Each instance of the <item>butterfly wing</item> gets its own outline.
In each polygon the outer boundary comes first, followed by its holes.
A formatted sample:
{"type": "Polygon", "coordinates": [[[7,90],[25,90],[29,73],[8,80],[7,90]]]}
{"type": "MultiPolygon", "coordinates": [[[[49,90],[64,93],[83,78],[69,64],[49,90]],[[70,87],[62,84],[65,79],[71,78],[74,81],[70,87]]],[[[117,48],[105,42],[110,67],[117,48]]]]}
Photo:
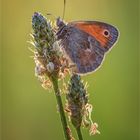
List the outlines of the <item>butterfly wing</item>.
{"type": "Polygon", "coordinates": [[[103,60],[105,54],[113,45],[116,41],[118,37],[118,32],[116,28],[108,24],[100,22],[94,21],[79,22],[81,21],[77,22],[72,22],[60,29],[58,33],[57,32],[58,39],[63,47],[67,55],[70,59],[75,65],[76,66],[74,70],[76,72],[82,74],[94,71],[95,70],[100,66],[103,60]]]}
{"type": "Polygon", "coordinates": [[[100,45],[98,47],[102,48],[105,52],[109,50],[114,44],[117,41],[119,33],[116,27],[113,26],[106,23],[101,22],[97,21],[88,21],[84,22],[80,21],[82,22],[78,21],[80,22],[72,22],[69,24],[85,32],[90,35],[100,43],[100,45]]]}

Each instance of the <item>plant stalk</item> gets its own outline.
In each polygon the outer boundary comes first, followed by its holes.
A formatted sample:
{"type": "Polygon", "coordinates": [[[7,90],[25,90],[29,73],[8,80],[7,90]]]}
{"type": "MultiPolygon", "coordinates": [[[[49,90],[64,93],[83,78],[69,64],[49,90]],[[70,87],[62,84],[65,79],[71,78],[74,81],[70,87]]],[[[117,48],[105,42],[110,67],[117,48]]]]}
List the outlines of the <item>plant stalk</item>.
{"type": "Polygon", "coordinates": [[[65,137],[66,140],[71,140],[71,137],[69,131],[69,127],[68,127],[65,115],[64,111],[61,97],[60,92],[58,85],[58,81],[57,77],[54,76],[56,75],[52,75],[51,78],[52,84],[53,82],[53,87],[54,89],[57,102],[58,107],[60,114],[61,122],[62,124],[65,137]]]}
{"type": "Polygon", "coordinates": [[[83,139],[80,127],[77,127],[76,129],[78,137],[79,140],[83,140],[83,139]]]}

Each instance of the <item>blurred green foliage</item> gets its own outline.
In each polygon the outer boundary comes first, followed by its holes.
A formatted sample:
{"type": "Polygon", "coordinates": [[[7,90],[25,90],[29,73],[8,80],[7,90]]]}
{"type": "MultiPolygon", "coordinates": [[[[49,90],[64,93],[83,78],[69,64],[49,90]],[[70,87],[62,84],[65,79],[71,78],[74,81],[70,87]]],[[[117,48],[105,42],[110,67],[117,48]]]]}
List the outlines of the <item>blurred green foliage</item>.
{"type": "MultiPolygon", "coordinates": [[[[30,40],[31,24],[31,18],[35,10],[44,14],[51,13],[57,16],[61,16],[63,8],[63,0],[42,0],[38,1],[28,0],[2,0],[0,6],[1,6],[0,25],[0,39],[1,43],[0,47],[1,75],[1,81],[0,85],[2,90],[1,100],[2,106],[2,134],[2,140],[63,140],[63,136],[61,124],[59,119],[59,115],[56,110],[56,101],[53,92],[49,92],[44,90],[34,75],[34,62],[32,57],[34,55],[27,48],[31,45],[26,42],[30,40]]],[[[90,102],[93,104],[94,110],[92,116],[94,121],[96,121],[99,125],[99,129],[102,135],[90,136],[89,137],[88,130],[84,129],[83,134],[85,140],[138,140],[138,26],[139,28],[138,19],[138,0],[103,0],[105,1],[97,0],[67,0],[65,21],[78,20],[99,20],[110,23],[117,26],[120,31],[120,37],[118,42],[112,50],[107,56],[101,68],[94,73],[83,77],[83,79],[89,83],[90,102]]],[[[49,16],[51,20],[55,19],[51,16],[49,16]]]]}

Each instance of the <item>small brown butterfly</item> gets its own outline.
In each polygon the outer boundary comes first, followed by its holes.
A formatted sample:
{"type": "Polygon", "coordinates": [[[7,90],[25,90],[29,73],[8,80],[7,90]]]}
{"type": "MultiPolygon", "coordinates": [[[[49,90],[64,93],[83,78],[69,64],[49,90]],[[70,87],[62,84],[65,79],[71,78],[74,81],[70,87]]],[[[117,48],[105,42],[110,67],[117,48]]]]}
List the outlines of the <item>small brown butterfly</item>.
{"type": "Polygon", "coordinates": [[[64,23],[62,19],[61,18],[57,18],[57,22],[56,23],[58,27],[57,35],[57,39],[59,40],[62,47],[69,58],[75,65],[76,67],[72,70],[75,72],[80,74],[84,74],[95,71],[102,63],[106,54],[113,46],[118,39],[119,33],[119,31],[114,26],[98,21],[77,21],[69,22],[68,24],[64,23]]]}

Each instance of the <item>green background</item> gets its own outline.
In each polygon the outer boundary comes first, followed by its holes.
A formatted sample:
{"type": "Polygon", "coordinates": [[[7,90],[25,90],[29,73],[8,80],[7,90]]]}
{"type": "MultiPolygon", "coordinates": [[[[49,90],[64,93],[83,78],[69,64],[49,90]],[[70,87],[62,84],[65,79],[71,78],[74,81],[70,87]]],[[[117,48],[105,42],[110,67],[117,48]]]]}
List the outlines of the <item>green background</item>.
{"type": "MultiPolygon", "coordinates": [[[[1,125],[1,132],[2,140],[64,140],[59,115],[56,110],[56,101],[53,92],[46,91],[41,87],[39,82],[34,75],[34,61],[30,56],[34,55],[28,49],[31,45],[26,42],[30,40],[31,26],[31,18],[35,10],[38,11],[45,15],[48,13],[52,13],[56,16],[61,16],[63,8],[63,0],[6,0],[2,0],[0,5],[1,15],[0,21],[1,45],[0,55],[1,61],[1,81],[0,85],[2,93],[1,96],[1,116],[2,120],[1,125]]],[[[67,0],[65,21],[78,20],[100,20],[117,26],[120,31],[120,37],[118,42],[112,50],[107,56],[101,68],[94,73],[83,77],[83,79],[89,83],[89,86],[88,90],[90,95],[90,103],[93,103],[94,109],[92,116],[93,120],[99,124],[100,135],[90,136],[87,129],[82,129],[84,140],[138,140],[138,26],[138,0],[67,0]]],[[[73,137],[76,137],[75,132],[73,137]]]]}

